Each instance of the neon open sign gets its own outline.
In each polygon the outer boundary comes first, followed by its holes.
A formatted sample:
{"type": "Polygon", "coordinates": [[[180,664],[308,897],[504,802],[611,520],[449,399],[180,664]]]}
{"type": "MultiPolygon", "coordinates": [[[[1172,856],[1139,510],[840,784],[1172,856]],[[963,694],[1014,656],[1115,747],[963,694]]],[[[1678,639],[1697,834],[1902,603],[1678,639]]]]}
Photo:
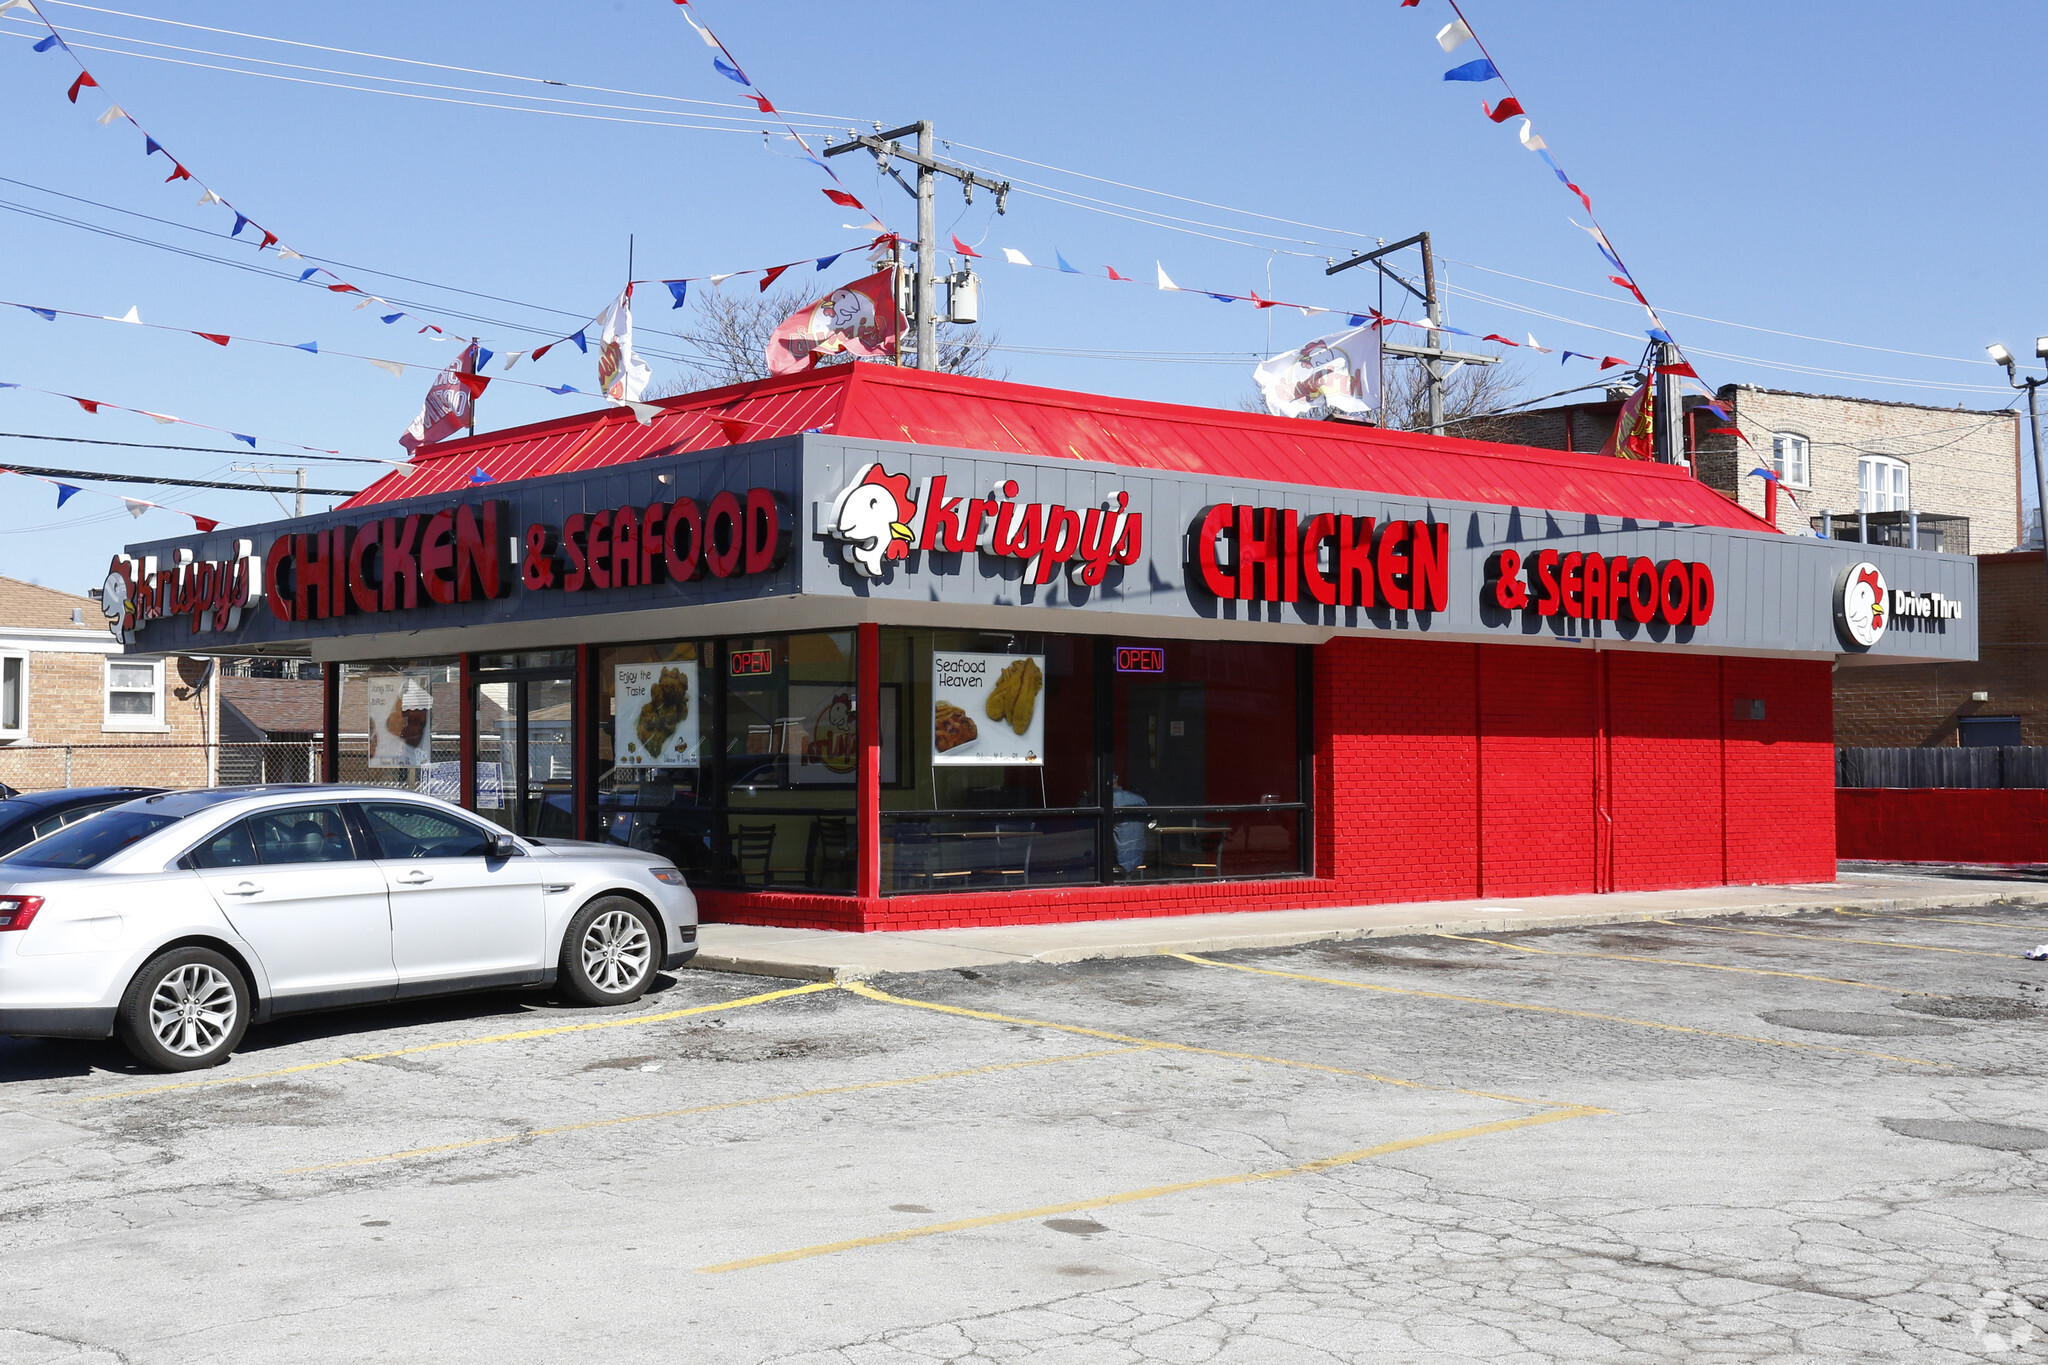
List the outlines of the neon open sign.
{"type": "Polygon", "coordinates": [[[772,649],[762,648],[751,650],[732,652],[729,657],[729,674],[735,677],[766,675],[773,671],[772,649]]]}
{"type": "Polygon", "coordinates": [[[1118,646],[1115,655],[1115,670],[1120,673],[1160,674],[1166,671],[1165,653],[1163,647],[1118,646]]]}

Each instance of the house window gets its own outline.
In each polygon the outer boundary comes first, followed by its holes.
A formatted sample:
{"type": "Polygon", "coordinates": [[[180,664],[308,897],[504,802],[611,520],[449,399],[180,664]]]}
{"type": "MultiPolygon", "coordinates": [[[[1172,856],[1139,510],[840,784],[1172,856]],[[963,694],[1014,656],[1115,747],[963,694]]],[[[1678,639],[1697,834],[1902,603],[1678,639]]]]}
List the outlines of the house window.
{"type": "Polygon", "coordinates": [[[0,739],[20,738],[26,734],[28,702],[28,661],[25,655],[0,655],[0,739]]]}
{"type": "Polygon", "coordinates": [[[162,661],[139,661],[114,659],[107,662],[104,723],[111,728],[161,728],[164,723],[162,661]]]}
{"type": "Polygon", "coordinates": [[[1802,489],[1810,486],[1809,441],[1805,436],[1789,433],[1776,433],[1773,438],[1773,457],[1774,471],[1785,484],[1802,489]]]}
{"type": "Polygon", "coordinates": [[[1866,456],[1861,459],[1858,466],[1859,510],[1866,512],[1905,511],[1909,506],[1909,469],[1906,463],[1884,456],[1866,456]]]}

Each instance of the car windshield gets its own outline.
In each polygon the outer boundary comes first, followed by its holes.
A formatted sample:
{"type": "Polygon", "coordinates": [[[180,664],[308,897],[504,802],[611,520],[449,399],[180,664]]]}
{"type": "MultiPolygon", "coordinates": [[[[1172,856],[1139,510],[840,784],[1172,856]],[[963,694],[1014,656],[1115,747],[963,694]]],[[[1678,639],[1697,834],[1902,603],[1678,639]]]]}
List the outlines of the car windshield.
{"type": "Polygon", "coordinates": [[[51,834],[1,859],[0,868],[33,867],[88,869],[153,833],[184,818],[180,815],[119,808],[103,811],[51,834]]]}

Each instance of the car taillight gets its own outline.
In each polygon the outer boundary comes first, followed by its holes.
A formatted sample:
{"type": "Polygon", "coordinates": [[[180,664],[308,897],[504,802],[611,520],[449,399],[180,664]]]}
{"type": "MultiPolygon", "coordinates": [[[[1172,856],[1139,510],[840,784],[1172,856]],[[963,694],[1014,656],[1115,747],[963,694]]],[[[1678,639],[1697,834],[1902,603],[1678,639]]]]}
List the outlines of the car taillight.
{"type": "Polygon", "coordinates": [[[43,897],[34,896],[0,895],[0,932],[24,930],[30,926],[43,904],[43,897]]]}

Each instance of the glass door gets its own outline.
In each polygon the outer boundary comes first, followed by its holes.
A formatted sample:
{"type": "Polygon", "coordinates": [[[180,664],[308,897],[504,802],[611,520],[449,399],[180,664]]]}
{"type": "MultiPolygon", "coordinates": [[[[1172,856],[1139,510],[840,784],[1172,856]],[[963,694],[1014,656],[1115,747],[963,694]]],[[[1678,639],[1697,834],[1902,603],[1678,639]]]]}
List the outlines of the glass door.
{"type": "Polygon", "coordinates": [[[539,837],[574,838],[574,710],[573,651],[540,651],[479,657],[473,694],[476,747],[476,812],[516,833],[539,837]]]}

